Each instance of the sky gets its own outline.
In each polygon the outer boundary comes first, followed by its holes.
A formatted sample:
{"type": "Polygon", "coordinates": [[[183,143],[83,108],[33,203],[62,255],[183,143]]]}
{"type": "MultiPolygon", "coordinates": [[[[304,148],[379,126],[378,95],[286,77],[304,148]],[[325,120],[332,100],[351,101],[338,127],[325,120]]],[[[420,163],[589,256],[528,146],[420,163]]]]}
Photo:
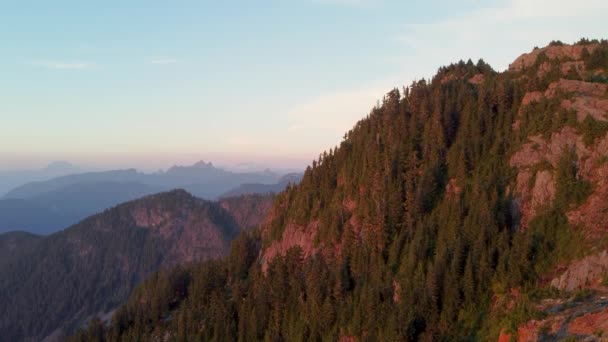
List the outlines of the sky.
{"type": "Polygon", "coordinates": [[[159,168],[205,160],[229,167],[242,164],[279,168],[302,168],[323,151],[339,144],[345,132],[366,115],[381,97],[394,87],[410,84],[413,80],[432,77],[440,66],[461,60],[482,58],[497,70],[503,70],[519,55],[554,39],[571,43],[582,37],[607,38],[608,1],[585,0],[439,1],[339,0],[217,1],[23,1],[0,1],[0,169],[40,167],[54,160],[68,160],[75,164],[101,168],[130,167],[159,168]]]}

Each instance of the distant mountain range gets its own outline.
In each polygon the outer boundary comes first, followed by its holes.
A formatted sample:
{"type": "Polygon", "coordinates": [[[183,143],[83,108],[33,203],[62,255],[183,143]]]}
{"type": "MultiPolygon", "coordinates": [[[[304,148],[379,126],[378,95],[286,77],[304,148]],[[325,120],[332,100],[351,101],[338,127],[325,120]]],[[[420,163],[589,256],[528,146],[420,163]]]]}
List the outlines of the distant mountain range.
{"type": "Polygon", "coordinates": [[[290,173],[280,178],[278,182],[274,184],[246,183],[242,184],[220,196],[221,197],[225,197],[238,196],[248,194],[253,194],[278,193],[284,190],[290,183],[295,184],[299,183],[303,175],[302,173],[290,173]]]}
{"type": "Polygon", "coordinates": [[[298,180],[298,176],[290,175],[283,177],[270,171],[243,173],[236,173],[217,168],[210,163],[199,162],[191,166],[175,166],[166,171],[149,174],[139,172],[134,169],[83,173],[63,176],[44,181],[27,183],[8,192],[0,201],[0,233],[10,231],[21,230],[39,234],[48,234],[68,226],[112,206],[150,194],[182,188],[200,198],[214,199],[220,196],[227,197],[245,194],[281,192],[288,182],[298,180]]]}
{"type": "Polygon", "coordinates": [[[42,237],[20,232],[0,234],[0,339],[8,341],[33,340],[38,341],[50,335],[58,339],[63,332],[78,327],[91,315],[110,312],[125,300],[135,285],[157,270],[225,255],[233,238],[242,231],[260,223],[273,203],[273,195],[252,195],[212,202],[196,198],[182,189],[149,196],[123,204],[86,219],[65,230],[46,237],[42,237]]]}
{"type": "Polygon", "coordinates": [[[42,181],[57,177],[87,171],[84,169],[64,161],[58,161],[51,163],[46,167],[39,169],[3,170],[5,171],[0,171],[0,196],[2,196],[12,189],[26,183],[38,181],[42,181]]]}

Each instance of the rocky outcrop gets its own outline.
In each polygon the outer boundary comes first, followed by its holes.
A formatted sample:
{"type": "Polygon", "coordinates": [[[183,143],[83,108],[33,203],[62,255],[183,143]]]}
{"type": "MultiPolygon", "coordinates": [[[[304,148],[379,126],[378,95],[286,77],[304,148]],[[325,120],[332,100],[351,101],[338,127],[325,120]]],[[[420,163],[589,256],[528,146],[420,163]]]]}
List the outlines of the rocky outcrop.
{"type": "Polygon", "coordinates": [[[572,45],[548,46],[544,48],[536,49],[529,53],[526,53],[518,57],[514,62],[509,65],[509,70],[514,71],[518,71],[533,66],[536,62],[539,55],[543,53],[550,59],[565,59],[567,58],[577,60],[581,58],[582,54],[585,49],[590,53],[597,48],[598,44],[590,44],[588,45],[572,45]]]}
{"type": "MultiPolygon", "coordinates": [[[[569,98],[562,100],[560,104],[563,109],[568,111],[573,110],[577,113],[577,121],[582,122],[587,116],[591,116],[595,119],[601,121],[608,121],[608,98],[603,97],[607,94],[608,89],[608,85],[604,84],[580,81],[576,80],[561,79],[558,81],[551,83],[545,92],[535,91],[529,92],[524,95],[519,111],[520,116],[526,106],[544,99],[551,99],[560,93],[564,94],[568,94],[569,98]]],[[[545,115],[548,113],[537,113],[540,115],[545,115]]]]}
{"type": "Polygon", "coordinates": [[[572,263],[563,274],[551,281],[551,286],[552,286],[561,290],[571,291],[581,289],[602,282],[602,277],[608,274],[608,251],[605,250],[598,254],[589,256],[579,261],[572,263]]]}
{"type": "Polygon", "coordinates": [[[530,142],[523,145],[510,159],[510,165],[518,170],[514,191],[520,206],[519,211],[521,215],[521,227],[527,227],[530,221],[541,209],[550,207],[555,197],[556,187],[554,179],[554,170],[557,166],[562,155],[566,150],[575,149],[580,160],[590,154],[582,139],[576,132],[574,128],[566,127],[560,131],[553,133],[550,139],[546,141],[540,134],[529,138],[530,142]]]}
{"type": "Polygon", "coordinates": [[[601,165],[593,167],[593,163],[601,163],[601,157],[597,158],[589,158],[587,162],[583,164],[587,175],[594,186],[594,191],[585,202],[578,208],[567,213],[569,221],[576,227],[584,227],[584,232],[587,240],[592,241],[600,238],[608,232],[608,195],[608,163],[602,163],[601,165]]]}
{"type": "Polygon", "coordinates": [[[581,335],[592,335],[597,334],[601,336],[608,333],[608,309],[597,312],[589,313],[575,319],[570,323],[568,327],[568,331],[570,334],[581,335]]]}
{"type": "Polygon", "coordinates": [[[519,169],[533,167],[540,163],[545,162],[550,166],[556,168],[561,157],[564,152],[569,150],[574,149],[579,157],[590,155],[590,151],[586,146],[583,141],[574,128],[567,126],[557,132],[552,133],[547,141],[540,135],[533,136],[528,138],[529,142],[523,145],[510,159],[510,165],[519,169]]]}
{"type": "Polygon", "coordinates": [[[576,73],[579,77],[583,78],[585,75],[586,70],[586,66],[584,62],[582,61],[571,61],[569,62],[565,62],[560,65],[560,70],[562,74],[562,75],[566,76],[567,75],[572,71],[576,73]]]}
{"type": "Polygon", "coordinates": [[[306,258],[314,254],[318,251],[318,247],[316,247],[314,242],[319,226],[319,221],[313,221],[305,227],[299,226],[293,223],[287,225],[280,240],[274,241],[272,244],[262,251],[261,261],[262,263],[262,270],[266,272],[269,262],[277,256],[284,256],[292,247],[300,247],[303,253],[303,257],[306,258]]]}
{"type": "Polygon", "coordinates": [[[591,96],[600,97],[606,94],[606,90],[608,85],[599,83],[588,82],[576,80],[561,79],[557,81],[550,84],[546,92],[545,91],[545,96],[551,98],[559,91],[572,94],[577,95],[591,96]]]}
{"type": "Polygon", "coordinates": [[[596,120],[601,121],[608,121],[608,99],[601,99],[588,96],[579,96],[572,100],[566,99],[561,102],[561,107],[568,111],[573,110],[577,113],[577,121],[581,122],[588,116],[590,116],[596,120]]]}
{"type": "Polygon", "coordinates": [[[472,84],[478,85],[484,82],[484,75],[480,73],[478,73],[469,79],[468,82],[472,84]]]}
{"type": "Polygon", "coordinates": [[[537,310],[543,313],[542,318],[531,320],[520,324],[516,332],[511,333],[503,329],[499,336],[498,341],[518,341],[522,342],[549,341],[560,341],[574,337],[578,340],[593,341],[604,341],[608,328],[608,301],[605,297],[605,292],[592,292],[584,296],[573,296],[569,298],[551,299],[544,300],[536,306],[537,310]]]}

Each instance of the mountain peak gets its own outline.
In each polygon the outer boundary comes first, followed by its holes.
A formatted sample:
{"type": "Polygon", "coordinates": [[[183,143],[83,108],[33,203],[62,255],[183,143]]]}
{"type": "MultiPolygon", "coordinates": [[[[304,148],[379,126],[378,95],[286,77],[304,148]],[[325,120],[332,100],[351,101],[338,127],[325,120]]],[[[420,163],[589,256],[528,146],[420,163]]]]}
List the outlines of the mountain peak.
{"type": "Polygon", "coordinates": [[[193,167],[198,168],[212,168],[215,166],[210,162],[206,162],[203,160],[201,160],[194,164],[193,163],[193,167]]]}
{"type": "Polygon", "coordinates": [[[538,57],[543,54],[550,60],[555,60],[553,59],[576,61],[581,59],[585,53],[592,53],[601,43],[597,40],[593,40],[581,39],[580,41],[574,44],[566,44],[559,41],[554,41],[542,48],[535,47],[531,52],[520,55],[514,62],[510,64],[508,70],[513,71],[519,71],[532,66],[536,63],[538,57]]]}
{"type": "Polygon", "coordinates": [[[55,161],[50,163],[44,168],[47,170],[58,170],[73,169],[77,167],[71,163],[67,161],[55,161]]]}

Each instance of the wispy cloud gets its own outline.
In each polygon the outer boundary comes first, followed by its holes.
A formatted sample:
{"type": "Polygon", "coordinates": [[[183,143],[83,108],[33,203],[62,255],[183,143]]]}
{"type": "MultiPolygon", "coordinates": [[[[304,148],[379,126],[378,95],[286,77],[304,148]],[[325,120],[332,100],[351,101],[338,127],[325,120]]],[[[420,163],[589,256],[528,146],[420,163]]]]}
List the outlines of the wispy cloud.
{"type": "Polygon", "coordinates": [[[64,70],[80,70],[89,69],[93,68],[97,66],[97,64],[92,62],[78,61],[68,61],[46,60],[38,60],[30,63],[35,66],[47,68],[51,69],[64,70]]]}
{"type": "Polygon", "coordinates": [[[287,128],[287,132],[295,132],[310,133],[323,131],[332,135],[338,134],[340,136],[345,132],[352,128],[355,123],[369,113],[369,111],[384,94],[390,90],[389,82],[382,82],[382,84],[373,87],[353,89],[326,94],[313,98],[307,100],[291,108],[287,113],[290,120],[290,124],[287,128]]]}
{"type": "Polygon", "coordinates": [[[608,12],[608,2],[601,0],[581,0],[577,1],[549,0],[512,0],[494,4],[442,20],[407,25],[404,33],[397,38],[412,48],[405,62],[414,62],[432,65],[436,67],[463,59],[472,59],[483,58],[499,70],[503,69],[520,54],[524,52],[526,47],[530,50],[536,45],[543,46],[554,40],[561,40],[565,42],[573,42],[582,37],[600,38],[605,34],[604,19],[608,12]],[[450,39],[437,39],[448,35],[450,39]]]}
{"type": "Polygon", "coordinates": [[[180,62],[180,60],[179,59],[171,58],[153,58],[148,61],[149,64],[158,65],[163,65],[176,64],[180,62]]]}

